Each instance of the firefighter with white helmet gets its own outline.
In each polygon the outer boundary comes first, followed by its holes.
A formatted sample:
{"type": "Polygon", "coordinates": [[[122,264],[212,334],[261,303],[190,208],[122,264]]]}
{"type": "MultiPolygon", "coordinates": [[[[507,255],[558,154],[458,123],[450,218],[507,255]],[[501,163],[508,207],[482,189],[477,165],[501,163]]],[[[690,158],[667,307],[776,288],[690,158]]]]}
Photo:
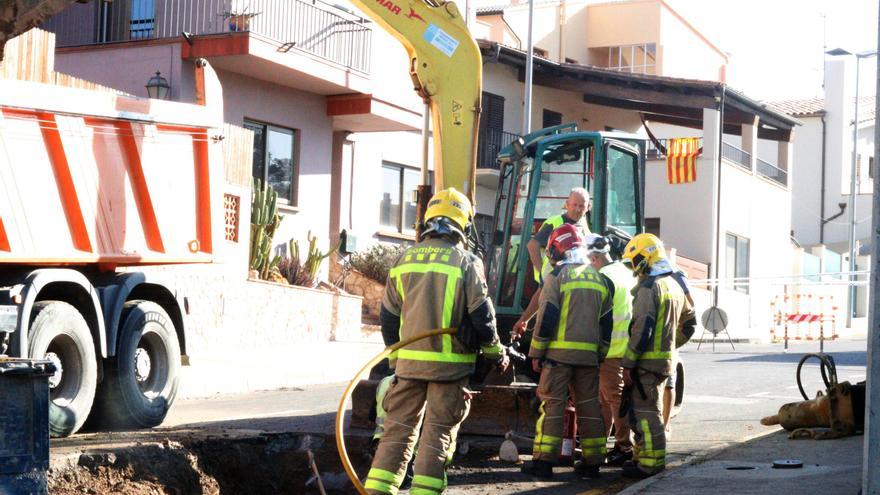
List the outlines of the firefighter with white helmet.
{"type": "Polygon", "coordinates": [[[473,339],[447,334],[420,340],[397,351],[391,358],[395,372],[382,404],[385,411],[384,430],[365,484],[368,494],[396,494],[418,439],[410,494],[436,495],[446,488],[446,467],[451,458],[457,432],[469,409],[468,377],[473,372],[478,350],[505,369],[509,361],[497,335],[494,308],[489,299],[481,260],[464,249],[467,231],[473,219],[473,210],[467,196],[450,187],[436,193],[429,202],[425,217],[426,228],[419,243],[403,252],[390,270],[380,314],[383,339],[387,346],[438,328],[459,328],[468,320],[473,339]],[[420,436],[417,428],[423,424],[420,436]]]}
{"type": "Polygon", "coordinates": [[[632,315],[632,289],[636,286],[636,281],[629,270],[619,261],[612,258],[610,251],[610,242],[608,238],[591,233],[585,240],[587,255],[593,267],[608,278],[613,284],[613,328],[609,350],[605,360],[601,363],[599,373],[599,394],[606,435],[610,434],[613,424],[615,441],[614,447],[607,453],[606,464],[617,467],[632,458],[632,449],[631,432],[627,417],[619,415],[621,395],[624,389],[622,360],[629,340],[629,331],[632,315]]]}
{"type": "Polygon", "coordinates": [[[632,464],[624,464],[623,475],[628,477],[643,478],[657,473],[665,469],[666,438],[660,410],[661,395],[664,384],[673,371],[675,348],[681,345],[693,335],[696,323],[693,305],[687,294],[684,279],[668,260],[662,241],[652,234],[638,234],[625,246],[622,259],[638,279],[638,284],[634,290],[633,311],[629,339],[622,362],[627,396],[630,401],[629,413],[630,425],[635,435],[635,441],[632,464]]]}

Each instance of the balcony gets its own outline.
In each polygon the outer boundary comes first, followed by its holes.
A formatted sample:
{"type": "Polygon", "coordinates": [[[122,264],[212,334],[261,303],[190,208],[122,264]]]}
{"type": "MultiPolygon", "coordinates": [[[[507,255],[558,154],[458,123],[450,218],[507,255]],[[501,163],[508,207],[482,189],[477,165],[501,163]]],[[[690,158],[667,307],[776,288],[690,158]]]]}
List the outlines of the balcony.
{"type": "Polygon", "coordinates": [[[757,165],[756,170],[758,175],[765,178],[787,187],[787,171],[780,168],[761,159],[757,159],[757,165]]]}
{"type": "Polygon", "coordinates": [[[506,146],[521,136],[517,134],[494,129],[480,129],[478,141],[477,166],[478,170],[481,169],[498,170],[498,164],[496,158],[503,147],[506,146]]]}
{"type": "Polygon", "coordinates": [[[370,70],[371,30],[367,20],[336,7],[316,0],[250,0],[237,10],[231,10],[232,0],[191,0],[183,4],[178,0],[117,0],[111,3],[93,2],[86,4],[74,4],[43,24],[42,28],[56,33],[56,47],[82,46],[122,42],[179,38],[185,32],[195,36],[245,32],[272,44],[279,53],[303,52],[348,69],[367,74],[370,70]]]}
{"type": "Polygon", "coordinates": [[[743,168],[747,171],[751,172],[751,155],[749,152],[725,142],[722,142],[722,157],[734,164],[743,168]]]}
{"type": "MultiPolygon", "coordinates": [[[[646,159],[650,160],[655,159],[661,159],[666,157],[666,154],[664,150],[668,149],[670,139],[663,138],[665,139],[657,139],[657,142],[661,145],[663,149],[659,148],[652,140],[648,139],[646,149],[646,159]]],[[[700,138],[698,148],[702,148],[704,139],[700,138]]]]}

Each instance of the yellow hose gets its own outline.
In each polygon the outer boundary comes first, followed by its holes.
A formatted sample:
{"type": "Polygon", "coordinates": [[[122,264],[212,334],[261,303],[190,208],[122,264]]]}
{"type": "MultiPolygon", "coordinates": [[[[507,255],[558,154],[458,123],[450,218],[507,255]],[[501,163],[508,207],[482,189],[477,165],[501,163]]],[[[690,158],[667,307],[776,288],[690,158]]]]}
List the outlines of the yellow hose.
{"type": "Polygon", "coordinates": [[[354,388],[365,373],[393,352],[401,348],[423,339],[439,335],[457,333],[457,328],[444,328],[432,330],[423,334],[401,341],[385,349],[361,368],[348,385],[340,401],[335,422],[336,442],[339,455],[346,473],[360,495],[367,495],[366,489],[361,483],[350,462],[344,442],[344,416],[346,404],[354,388]]]}

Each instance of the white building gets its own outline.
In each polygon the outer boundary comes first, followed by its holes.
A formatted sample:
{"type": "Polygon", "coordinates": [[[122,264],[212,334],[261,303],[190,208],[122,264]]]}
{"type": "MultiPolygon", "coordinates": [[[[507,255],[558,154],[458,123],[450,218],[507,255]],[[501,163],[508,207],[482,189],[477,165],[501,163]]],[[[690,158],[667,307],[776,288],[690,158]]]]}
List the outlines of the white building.
{"type": "MultiPolygon", "coordinates": [[[[850,226],[851,182],[853,163],[853,121],[857,121],[857,134],[855,224],[855,246],[859,254],[856,259],[858,271],[869,269],[873,181],[875,172],[874,155],[875,96],[859,97],[858,117],[854,119],[855,105],[855,62],[853,57],[832,57],[825,64],[825,98],[773,102],[775,106],[783,109],[803,122],[794,151],[799,171],[793,183],[792,194],[793,198],[792,221],[793,237],[806,251],[801,270],[805,275],[849,271],[848,239],[850,226]]],[[[868,287],[859,287],[853,315],[860,318],[867,315],[868,287]]],[[[840,300],[840,306],[845,307],[845,300],[840,300]]],[[[840,290],[840,299],[846,298],[840,290]]]]}

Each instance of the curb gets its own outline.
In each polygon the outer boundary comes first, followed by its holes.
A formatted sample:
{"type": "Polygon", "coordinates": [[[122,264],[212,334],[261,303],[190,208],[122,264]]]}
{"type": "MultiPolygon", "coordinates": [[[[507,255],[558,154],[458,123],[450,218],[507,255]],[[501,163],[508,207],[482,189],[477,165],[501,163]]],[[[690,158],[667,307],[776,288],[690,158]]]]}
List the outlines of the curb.
{"type": "Polygon", "coordinates": [[[782,431],[782,428],[778,427],[769,432],[757,433],[735,442],[729,442],[723,445],[712,447],[703,454],[697,454],[692,458],[671,469],[664,470],[662,473],[640,481],[619,492],[618,495],[637,495],[652,485],[678,473],[681,469],[686,469],[692,466],[715,458],[719,456],[730,449],[768,437],[782,431]]]}

